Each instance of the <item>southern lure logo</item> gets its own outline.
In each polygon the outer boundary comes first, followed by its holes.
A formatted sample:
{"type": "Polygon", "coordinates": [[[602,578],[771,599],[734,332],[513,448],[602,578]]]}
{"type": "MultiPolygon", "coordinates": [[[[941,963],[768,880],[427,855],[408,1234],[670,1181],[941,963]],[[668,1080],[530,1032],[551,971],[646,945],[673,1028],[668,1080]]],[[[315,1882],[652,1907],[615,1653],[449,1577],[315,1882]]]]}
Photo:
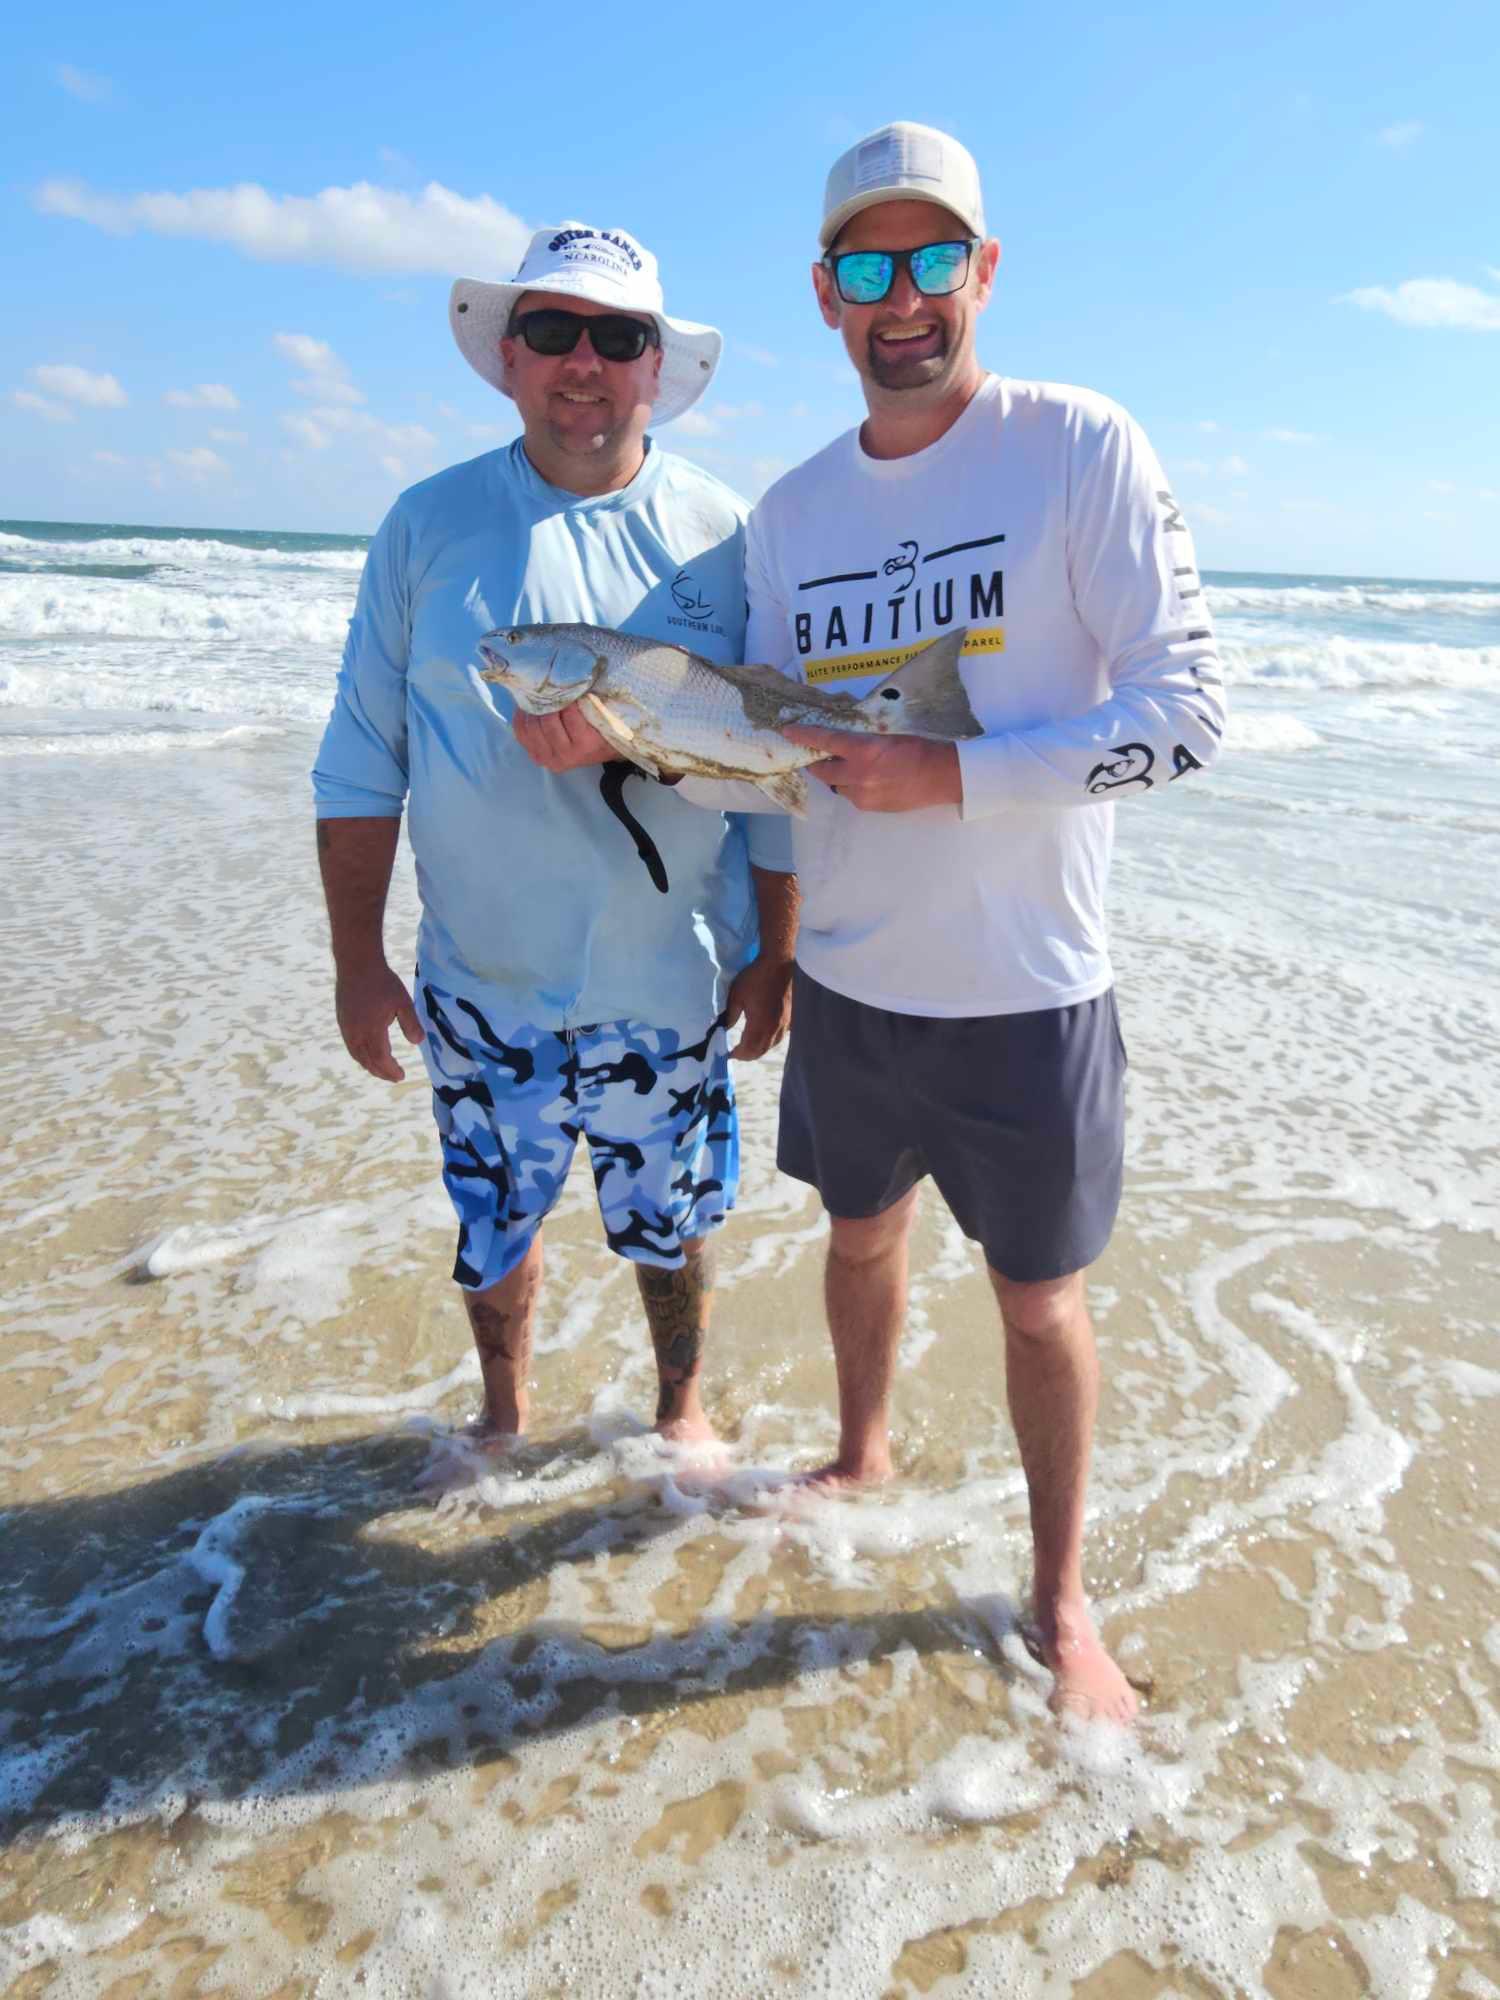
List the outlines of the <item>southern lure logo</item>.
{"type": "Polygon", "coordinates": [[[699,634],[710,633],[727,638],[725,627],[714,619],[715,606],[704,595],[698,582],[685,567],[680,567],[668,586],[671,598],[680,616],[667,615],[666,623],[699,634]]]}
{"type": "Polygon", "coordinates": [[[680,568],[670,586],[671,595],[679,610],[698,623],[712,615],[713,606],[703,597],[697,584],[684,567],[680,568]]]}
{"type": "Polygon", "coordinates": [[[609,244],[624,257],[635,271],[642,270],[642,260],[634,245],[624,235],[614,232],[580,228],[561,231],[550,240],[548,250],[553,253],[566,252],[571,255],[584,256],[590,254],[581,247],[586,243],[609,244]]]}

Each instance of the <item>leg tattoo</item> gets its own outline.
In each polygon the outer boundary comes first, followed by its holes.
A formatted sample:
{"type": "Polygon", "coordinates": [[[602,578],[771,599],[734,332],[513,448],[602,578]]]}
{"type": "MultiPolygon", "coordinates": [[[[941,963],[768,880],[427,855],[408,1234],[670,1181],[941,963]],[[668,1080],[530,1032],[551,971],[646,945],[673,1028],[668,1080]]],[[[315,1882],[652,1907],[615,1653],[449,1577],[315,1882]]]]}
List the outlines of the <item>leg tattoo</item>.
{"type": "Polygon", "coordinates": [[[705,1241],[700,1249],[688,1245],[685,1264],[674,1271],[638,1263],[636,1275],[655,1350],[660,1387],[656,1417],[659,1425],[685,1416],[689,1402],[696,1405],[696,1386],[701,1367],[715,1275],[714,1252],[705,1241]]]}
{"type": "Polygon", "coordinates": [[[531,1366],[534,1314],[542,1270],[541,1238],[539,1233],[521,1263],[496,1285],[481,1293],[465,1292],[464,1301],[479,1358],[485,1389],[485,1413],[496,1430],[508,1433],[525,1431],[529,1405],[527,1379],[531,1366]]]}
{"type": "Polygon", "coordinates": [[[475,1340],[482,1362],[500,1360],[513,1366],[524,1358],[524,1314],[506,1310],[476,1298],[469,1304],[469,1316],[475,1340]]]}

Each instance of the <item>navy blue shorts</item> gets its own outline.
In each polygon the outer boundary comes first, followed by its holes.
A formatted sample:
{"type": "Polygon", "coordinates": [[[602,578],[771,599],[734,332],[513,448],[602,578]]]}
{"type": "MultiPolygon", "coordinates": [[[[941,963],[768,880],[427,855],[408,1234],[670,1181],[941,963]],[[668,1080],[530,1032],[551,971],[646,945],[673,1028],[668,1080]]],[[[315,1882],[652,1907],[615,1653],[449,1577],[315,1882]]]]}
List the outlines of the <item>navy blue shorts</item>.
{"type": "Polygon", "coordinates": [[[840,1219],[868,1218],[888,1209],[929,1173],[966,1236],[981,1244],[990,1267],[1015,1282],[1033,1282],[1066,1276],[1091,1264],[1107,1245],[1117,1212],[1122,1182],[1126,1056],[1112,990],[1072,1006],[1017,1014],[942,1019],[897,1013],[851,1000],[819,984],[796,968],[793,1019],[782,1088],[778,1164],[784,1172],[817,1188],[829,1213],[840,1219]]]}

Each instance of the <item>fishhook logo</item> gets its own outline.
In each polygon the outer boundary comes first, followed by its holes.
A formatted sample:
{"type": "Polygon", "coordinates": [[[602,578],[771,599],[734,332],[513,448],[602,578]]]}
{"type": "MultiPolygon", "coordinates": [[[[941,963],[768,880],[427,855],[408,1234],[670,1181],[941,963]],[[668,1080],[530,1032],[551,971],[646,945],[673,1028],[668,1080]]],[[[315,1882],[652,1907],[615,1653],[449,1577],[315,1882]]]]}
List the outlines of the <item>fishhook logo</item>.
{"type": "Polygon", "coordinates": [[[883,563],[883,573],[888,577],[903,575],[903,581],[896,586],[895,595],[902,595],[909,587],[914,579],[919,544],[913,540],[904,540],[898,544],[898,554],[883,563]]]}

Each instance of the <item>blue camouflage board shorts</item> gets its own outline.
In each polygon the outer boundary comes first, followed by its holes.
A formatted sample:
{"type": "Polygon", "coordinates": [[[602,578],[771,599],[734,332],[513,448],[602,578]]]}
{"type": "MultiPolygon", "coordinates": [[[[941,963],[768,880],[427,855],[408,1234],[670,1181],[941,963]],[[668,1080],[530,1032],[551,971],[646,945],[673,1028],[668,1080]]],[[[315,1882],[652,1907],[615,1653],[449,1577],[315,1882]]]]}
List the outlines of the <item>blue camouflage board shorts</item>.
{"type": "Polygon", "coordinates": [[[677,1031],[626,1020],[564,1030],[489,1020],[473,1003],[435,988],[417,976],[416,997],[443,1156],[444,1181],[460,1224],[453,1277],[467,1290],[483,1290],[497,1283],[523,1259],[539,1226],[559,1197],[580,1136],[587,1141],[607,1247],[631,1261],[670,1268],[683,1264],[683,1243],[717,1228],[734,1205],[739,1166],[738,1125],[722,1015],[696,1043],[686,1043],[677,1031]]]}

